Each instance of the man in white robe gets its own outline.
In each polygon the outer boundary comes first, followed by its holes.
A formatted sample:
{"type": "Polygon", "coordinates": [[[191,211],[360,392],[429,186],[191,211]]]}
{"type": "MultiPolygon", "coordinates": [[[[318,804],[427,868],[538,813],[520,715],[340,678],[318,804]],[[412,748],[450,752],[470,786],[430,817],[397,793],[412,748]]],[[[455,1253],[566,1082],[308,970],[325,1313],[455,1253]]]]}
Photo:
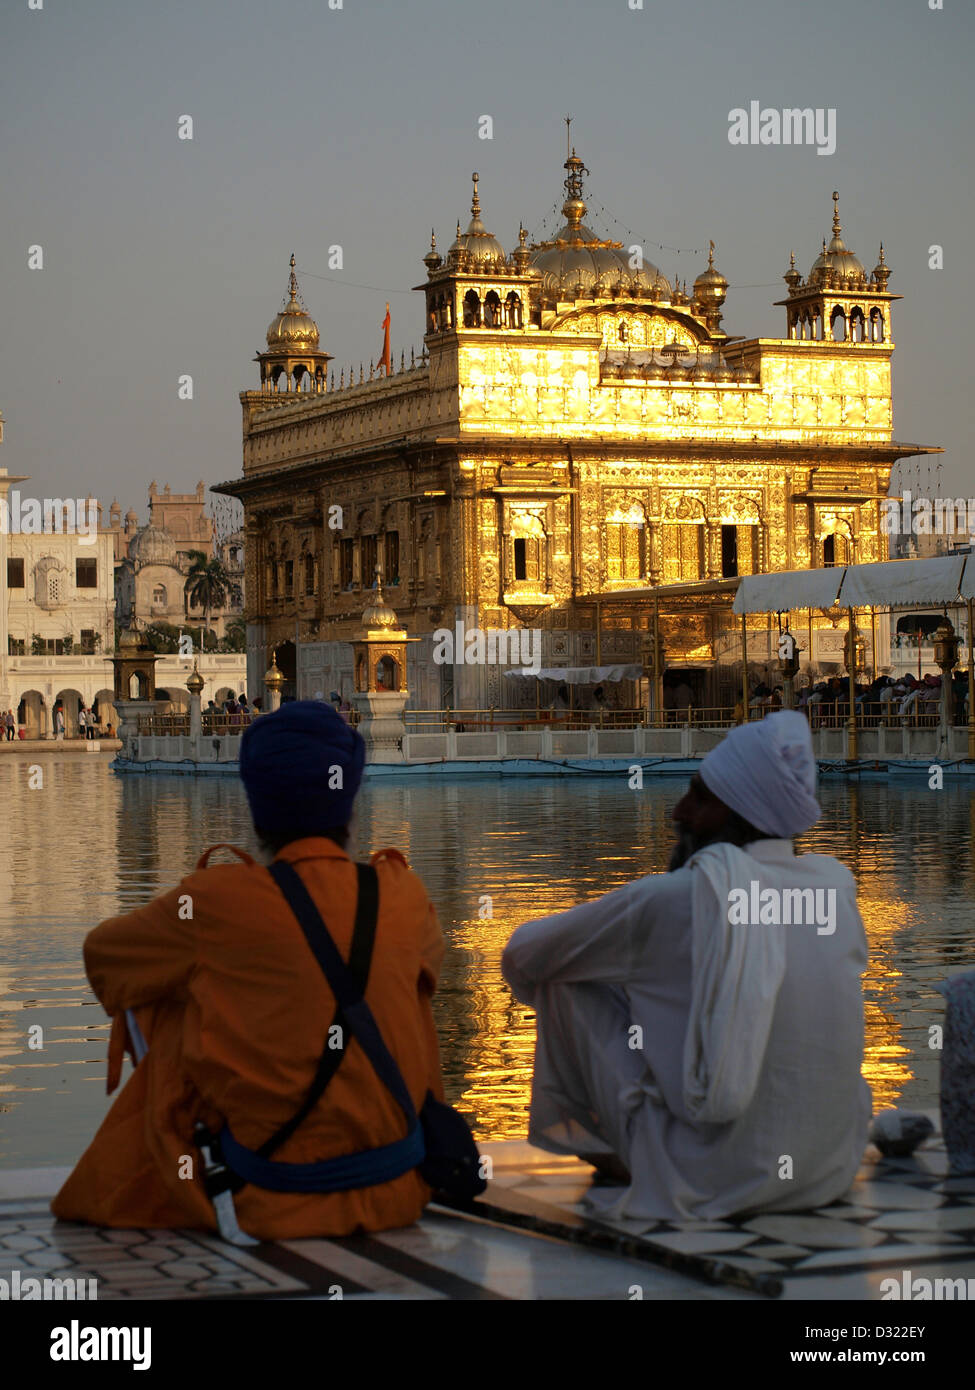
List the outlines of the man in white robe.
{"type": "Polygon", "coordinates": [[[819,820],[815,762],[806,720],[791,710],[733,730],[705,759],[673,814],[680,835],[667,873],[650,875],[601,898],[518,928],[507,945],[501,968],[516,997],[537,1011],[537,1033],[529,1141],[552,1152],[579,1154],[626,1185],[594,1187],[585,1200],[597,1213],[649,1224],[656,1220],[712,1219],[749,1212],[809,1209],[831,1202],[847,1191],[862,1158],[871,1111],[870,1091],[862,1078],[863,1007],[860,977],[867,964],[866,940],[850,871],[828,855],[795,855],[791,839],[819,820]]]}

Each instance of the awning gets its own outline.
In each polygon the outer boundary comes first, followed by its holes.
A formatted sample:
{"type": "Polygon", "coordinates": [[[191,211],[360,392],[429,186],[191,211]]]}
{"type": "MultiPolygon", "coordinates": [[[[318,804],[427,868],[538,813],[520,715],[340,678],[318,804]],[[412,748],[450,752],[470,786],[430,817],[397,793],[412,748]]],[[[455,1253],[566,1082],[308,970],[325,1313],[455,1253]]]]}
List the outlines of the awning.
{"type": "Polygon", "coordinates": [[[744,576],[739,584],[732,610],[736,614],[763,612],[781,612],[811,608],[828,608],[833,605],[845,572],[841,567],[744,576]]]}
{"type": "Polygon", "coordinates": [[[841,607],[893,607],[950,605],[962,598],[975,597],[975,556],[951,555],[932,559],[892,561],[831,568],[782,572],[742,577],[733,606],[733,613],[784,612],[800,609],[830,608],[835,602],[841,607]]]}
{"type": "Polygon", "coordinates": [[[531,677],[541,680],[554,680],[570,685],[582,685],[642,679],[644,673],[643,668],[636,664],[573,668],[548,668],[536,670],[529,668],[517,668],[504,671],[506,677],[516,676],[531,677]]]}
{"type": "Polygon", "coordinates": [[[966,556],[946,556],[923,560],[887,562],[852,566],[848,568],[841,592],[840,602],[843,607],[941,605],[956,601],[966,556]]]}

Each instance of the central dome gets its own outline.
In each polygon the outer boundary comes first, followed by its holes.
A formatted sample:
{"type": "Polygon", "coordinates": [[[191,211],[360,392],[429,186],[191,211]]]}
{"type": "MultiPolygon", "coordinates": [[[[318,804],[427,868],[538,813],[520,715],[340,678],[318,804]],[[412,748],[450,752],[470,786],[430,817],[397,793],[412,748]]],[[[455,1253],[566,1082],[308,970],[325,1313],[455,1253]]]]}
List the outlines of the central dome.
{"type": "Polygon", "coordinates": [[[541,273],[543,299],[557,301],[569,299],[633,296],[661,300],[670,298],[670,285],[655,266],[645,260],[641,269],[632,269],[621,243],[601,239],[582,222],[588,208],[582,198],[582,178],[588,171],[574,149],[564,165],[567,171],[565,186],[568,195],[562,210],[567,220],[551,240],[532,246],[531,265],[541,273]]]}

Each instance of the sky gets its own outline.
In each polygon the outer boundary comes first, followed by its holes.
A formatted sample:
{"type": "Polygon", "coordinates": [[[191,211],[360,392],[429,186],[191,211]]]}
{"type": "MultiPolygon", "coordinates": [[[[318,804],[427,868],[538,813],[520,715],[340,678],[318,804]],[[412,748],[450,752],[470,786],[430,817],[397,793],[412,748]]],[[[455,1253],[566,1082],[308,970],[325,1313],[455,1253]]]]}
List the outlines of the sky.
{"type": "MultiPolygon", "coordinates": [[[[666,276],[694,281],[713,237],[717,264],[730,283],[723,328],[734,336],[785,336],[784,275],[792,248],[805,275],[831,230],[832,190],[838,189],[844,238],[870,272],[885,244],[894,303],[894,438],[944,447],[942,491],[973,496],[971,355],[973,182],[971,176],[975,7],[963,0],[785,0],[480,0],[4,0],[0,12],[0,406],[6,425],[0,467],[30,476],[33,495],[115,497],[145,518],[149,480],[183,491],[241,474],[240,390],[258,386],[256,355],[287,288],[289,254],[295,252],[302,295],[338,368],[379,356],[386,300],[390,301],[394,357],[423,343],[422,263],[433,226],[443,251],[469,217],[471,171],[478,170],[484,222],[510,250],[522,219],[533,237],[552,230],[564,195],[565,115],[572,115],[572,140],[589,169],[587,224],[629,245],[639,241],[666,276]],[[729,144],[729,112],[755,101],[766,107],[835,108],[836,148],[729,144]],[[329,246],[342,246],[342,270],[329,270],[329,246]],[[193,377],[193,400],[179,400],[179,379],[193,377]],[[930,247],[943,247],[943,269],[930,269],[930,247]],[[43,248],[43,269],[29,268],[30,247],[43,248]],[[193,139],[179,139],[180,118],[190,115],[193,139]]],[[[923,464],[917,480],[939,481],[923,464]]]]}

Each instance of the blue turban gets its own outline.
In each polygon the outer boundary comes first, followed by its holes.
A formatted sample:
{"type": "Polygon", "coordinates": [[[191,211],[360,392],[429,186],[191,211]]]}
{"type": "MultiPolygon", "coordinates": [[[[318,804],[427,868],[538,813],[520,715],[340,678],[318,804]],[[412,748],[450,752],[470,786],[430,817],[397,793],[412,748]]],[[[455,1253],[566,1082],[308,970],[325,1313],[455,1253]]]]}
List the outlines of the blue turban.
{"type": "Polygon", "coordinates": [[[288,702],[274,712],[261,715],[247,728],[241,740],[239,767],[255,827],[262,832],[314,835],[349,823],[365,760],[364,739],[329,705],[320,701],[288,702]]]}

